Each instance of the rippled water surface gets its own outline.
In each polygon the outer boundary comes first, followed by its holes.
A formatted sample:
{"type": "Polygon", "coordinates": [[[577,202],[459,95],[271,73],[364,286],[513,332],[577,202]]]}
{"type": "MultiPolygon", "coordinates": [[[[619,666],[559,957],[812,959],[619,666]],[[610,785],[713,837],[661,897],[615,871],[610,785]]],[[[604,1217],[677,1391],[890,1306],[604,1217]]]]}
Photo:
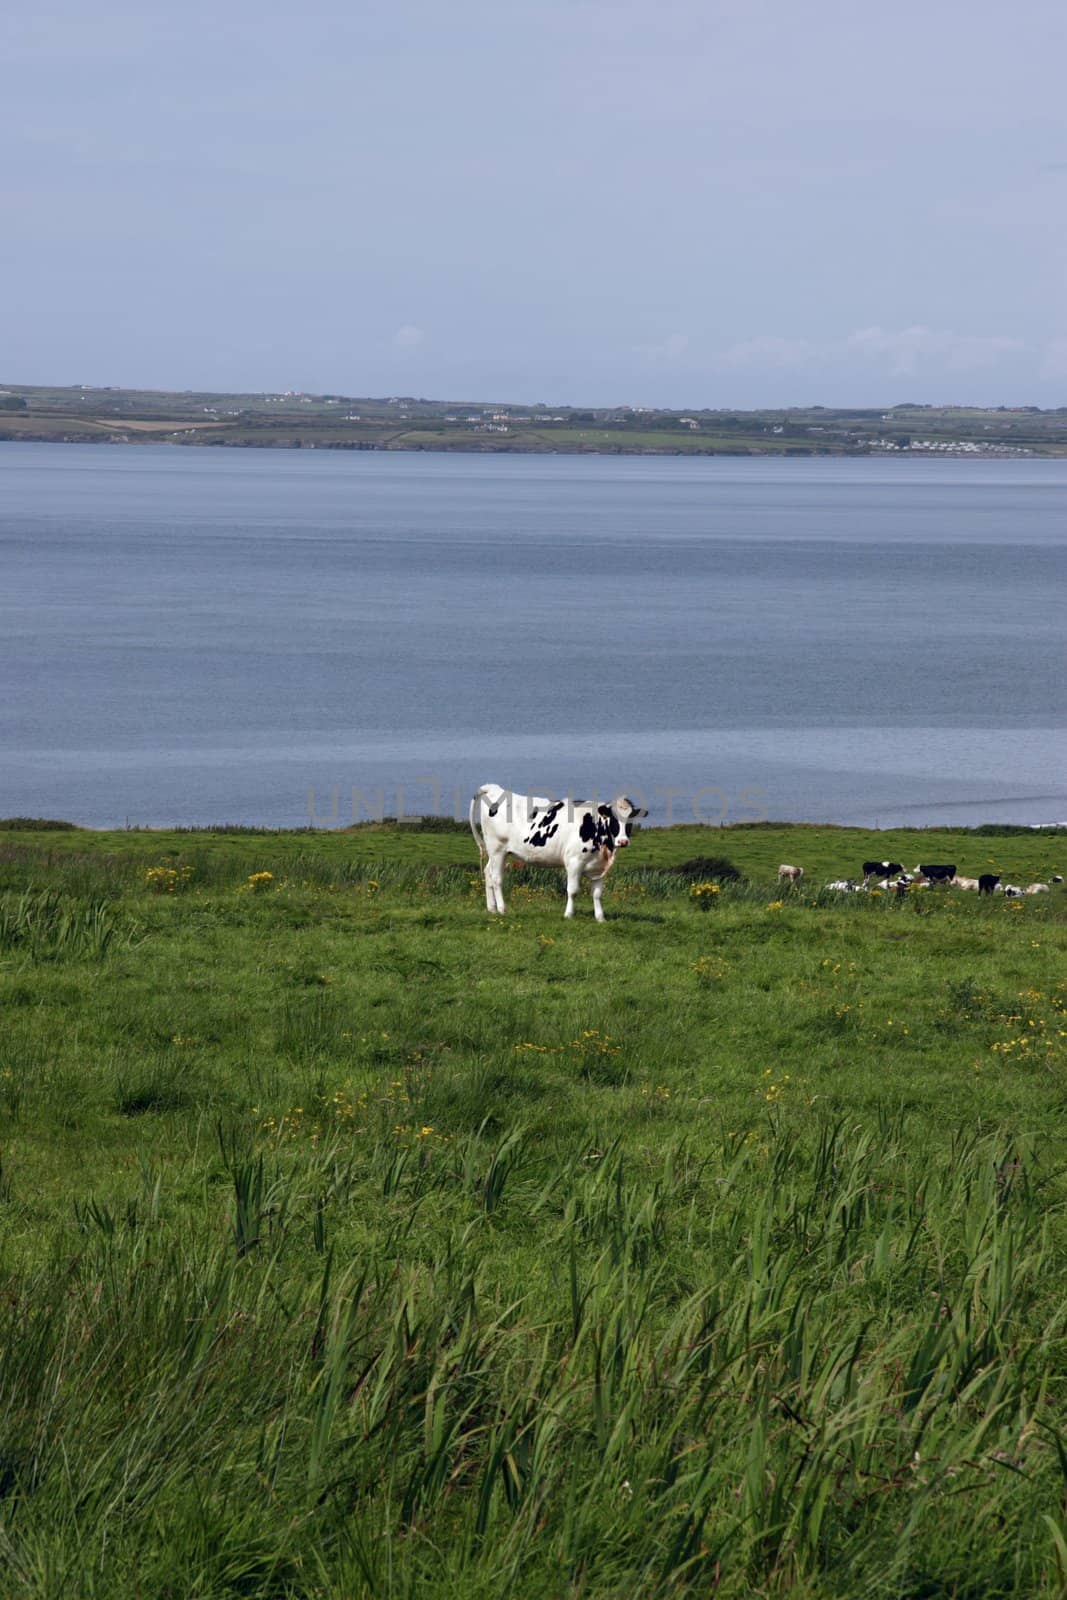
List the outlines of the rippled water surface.
{"type": "Polygon", "coordinates": [[[94,825],[235,822],[302,824],[310,817],[343,823],[370,809],[445,810],[486,779],[540,793],[643,792],[658,820],[764,816],[871,824],[1067,820],[1064,687],[1067,652],[1067,462],[1023,460],[798,460],[481,456],[0,444],[0,613],[4,693],[0,702],[0,814],[55,815],[94,825]]]}

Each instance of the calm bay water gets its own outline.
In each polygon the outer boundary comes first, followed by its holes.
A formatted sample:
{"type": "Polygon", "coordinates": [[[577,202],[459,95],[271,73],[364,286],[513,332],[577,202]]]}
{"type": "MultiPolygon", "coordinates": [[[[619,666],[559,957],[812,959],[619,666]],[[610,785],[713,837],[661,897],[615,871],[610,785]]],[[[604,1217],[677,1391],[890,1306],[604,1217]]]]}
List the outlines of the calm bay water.
{"type": "Polygon", "coordinates": [[[1020,460],[709,460],[246,451],[0,444],[0,814],[55,815],[94,826],[304,822],[344,823],[378,805],[412,812],[450,809],[485,780],[540,794],[643,792],[656,819],[772,817],[879,824],[1067,820],[1064,687],[1067,656],[1067,462],[1020,460]]]}

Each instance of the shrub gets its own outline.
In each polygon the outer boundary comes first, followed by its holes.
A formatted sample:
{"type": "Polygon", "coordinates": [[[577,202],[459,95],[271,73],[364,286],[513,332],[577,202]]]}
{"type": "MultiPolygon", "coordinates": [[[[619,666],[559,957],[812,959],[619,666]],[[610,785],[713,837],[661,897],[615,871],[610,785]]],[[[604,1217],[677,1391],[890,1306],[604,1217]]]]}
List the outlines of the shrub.
{"type": "Polygon", "coordinates": [[[694,882],[711,882],[720,883],[741,881],[742,875],[740,871],[727,857],[696,857],[674,867],[665,869],[694,882]]]}
{"type": "Polygon", "coordinates": [[[75,831],[79,826],[66,820],[24,817],[0,818],[0,830],[13,831],[75,831]]]}

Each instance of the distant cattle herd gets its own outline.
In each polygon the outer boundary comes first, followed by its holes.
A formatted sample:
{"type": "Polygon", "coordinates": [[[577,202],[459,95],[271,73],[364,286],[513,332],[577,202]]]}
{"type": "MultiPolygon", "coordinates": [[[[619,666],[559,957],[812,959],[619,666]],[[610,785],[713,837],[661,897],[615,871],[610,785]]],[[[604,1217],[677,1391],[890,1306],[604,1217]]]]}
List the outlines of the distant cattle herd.
{"type": "MultiPolygon", "coordinates": [[[[873,887],[903,895],[913,889],[924,889],[941,883],[980,894],[1002,893],[1009,898],[1025,895],[1036,895],[1050,892],[1050,884],[1038,882],[1023,886],[1003,882],[998,874],[985,873],[975,877],[960,876],[955,863],[933,863],[917,864],[913,871],[905,871],[899,862],[880,860],[863,862],[862,878],[832,880],[824,886],[827,890],[838,893],[863,892],[873,887]]],[[[778,883],[794,886],[804,877],[803,867],[783,863],[778,870],[778,883]]],[[[1058,874],[1051,879],[1052,883],[1061,884],[1064,878],[1058,874]]]]}

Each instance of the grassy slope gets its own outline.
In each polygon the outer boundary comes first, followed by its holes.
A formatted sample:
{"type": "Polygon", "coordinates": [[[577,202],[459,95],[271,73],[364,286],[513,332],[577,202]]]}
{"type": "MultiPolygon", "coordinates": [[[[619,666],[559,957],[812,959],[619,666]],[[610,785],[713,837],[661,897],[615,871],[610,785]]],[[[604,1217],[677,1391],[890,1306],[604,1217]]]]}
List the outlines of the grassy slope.
{"type": "Polygon", "coordinates": [[[0,834],[0,1092],[4,1290],[0,1306],[0,1554],[13,1592],[35,1595],[524,1595],[765,1594],[1059,1594],[1064,1479],[1055,1445],[1062,1401],[1064,892],[1008,904],[950,892],[825,903],[815,886],[873,854],[998,867],[1022,881],[1057,870],[1062,839],[757,827],[641,833],[608,891],[609,924],[562,920],[559,886],[515,875],[508,919],[486,918],[469,835],[385,828],[311,835],[0,834]],[[751,881],[697,901],[661,867],[710,853],[730,855],[751,881]],[[805,864],[808,888],[780,897],[772,873],[781,859],[805,864]]]}
{"type": "MultiPolygon", "coordinates": [[[[841,877],[859,877],[864,859],[900,860],[909,869],[920,861],[955,862],[964,876],[991,870],[1021,884],[1067,874],[1067,832],[1004,829],[990,835],[950,828],[869,830],[821,825],[760,823],[711,828],[692,825],[636,830],[632,857],[620,860],[620,869],[665,868],[705,856],[727,856],[748,878],[773,879],[782,861],[803,865],[809,887],[841,877]]],[[[114,857],[126,864],[224,855],[235,866],[247,862],[250,873],[265,861],[277,864],[305,857],[334,862],[402,862],[476,865],[477,851],[466,824],[425,826],[385,822],[338,831],[172,830],[93,831],[74,829],[34,834],[21,829],[5,833],[0,824],[0,848],[33,845],[36,851],[91,860],[114,857]]]]}

